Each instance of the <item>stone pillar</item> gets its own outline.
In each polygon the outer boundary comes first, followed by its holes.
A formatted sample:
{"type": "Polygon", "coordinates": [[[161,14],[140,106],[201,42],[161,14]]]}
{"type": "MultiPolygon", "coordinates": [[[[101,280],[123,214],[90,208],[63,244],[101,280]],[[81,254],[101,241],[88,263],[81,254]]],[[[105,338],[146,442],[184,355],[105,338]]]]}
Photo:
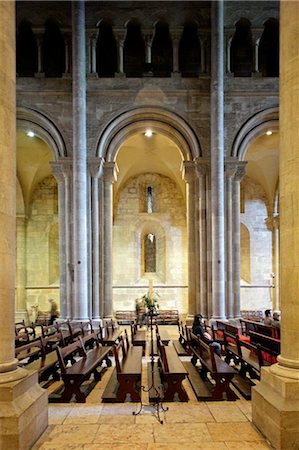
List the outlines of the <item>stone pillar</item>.
{"type": "Polygon", "coordinates": [[[87,254],[88,250],[87,245],[87,162],[86,157],[87,153],[86,144],[86,78],[85,19],[85,5],[84,1],[80,0],[72,3],[73,46],[73,247],[74,281],[73,304],[73,318],[79,320],[88,318],[88,285],[87,254]]]}
{"type": "Polygon", "coordinates": [[[195,207],[196,203],[195,192],[195,179],[196,175],[194,162],[190,161],[184,161],[182,167],[182,175],[187,187],[187,219],[188,241],[188,284],[189,314],[196,314],[196,277],[198,270],[196,263],[197,248],[196,247],[196,226],[195,207]]]}
{"type": "Polygon", "coordinates": [[[179,44],[183,29],[184,28],[179,28],[170,30],[171,38],[172,38],[173,54],[173,74],[178,74],[180,73],[179,68],[179,44]]]}
{"type": "Polygon", "coordinates": [[[274,275],[273,280],[274,287],[273,306],[272,304],[273,311],[280,310],[280,278],[279,273],[280,275],[279,256],[280,239],[279,226],[279,215],[273,216],[273,250],[274,248],[273,255],[273,271],[274,275]]]}
{"type": "Polygon", "coordinates": [[[112,282],[112,254],[113,250],[112,246],[113,226],[113,184],[117,179],[117,173],[118,169],[115,162],[107,162],[104,166],[104,286],[103,317],[111,317],[113,314],[112,282]]]}
{"type": "Polygon", "coordinates": [[[233,258],[232,265],[233,273],[232,271],[233,294],[233,310],[234,318],[240,318],[240,183],[245,174],[245,171],[247,162],[243,162],[239,161],[237,164],[232,181],[232,240],[233,258]]]}
{"type": "Polygon", "coordinates": [[[101,260],[100,255],[100,230],[99,213],[100,209],[99,204],[101,200],[99,197],[99,179],[102,175],[104,162],[103,158],[94,158],[89,160],[89,168],[92,179],[91,180],[92,184],[91,189],[91,202],[92,224],[92,319],[100,319],[102,315],[102,310],[100,300],[100,284],[102,284],[102,280],[100,270],[100,264],[101,260]]]}
{"type": "Polygon", "coordinates": [[[231,45],[234,33],[234,30],[227,29],[225,32],[225,36],[226,60],[226,65],[225,63],[226,71],[226,75],[232,75],[231,68],[231,45]]]}
{"type": "Polygon", "coordinates": [[[0,124],[1,134],[0,157],[1,164],[0,187],[1,196],[0,209],[0,228],[1,232],[0,247],[1,268],[0,287],[0,324],[1,336],[0,359],[0,449],[7,449],[31,448],[47,426],[48,421],[47,410],[47,394],[38,384],[37,373],[28,371],[17,366],[18,361],[15,357],[14,323],[15,319],[15,286],[16,264],[16,106],[15,27],[15,2],[2,2],[0,4],[0,46],[1,50],[0,55],[1,78],[0,89],[0,124]]]}
{"type": "Polygon", "coordinates": [[[23,320],[28,321],[27,303],[26,292],[26,251],[26,235],[27,217],[24,215],[17,215],[17,231],[16,235],[17,241],[17,260],[16,283],[16,311],[15,316],[16,322],[23,320]]]}
{"type": "Polygon", "coordinates": [[[43,47],[44,30],[37,29],[33,29],[34,35],[35,33],[36,38],[38,53],[38,68],[37,73],[36,73],[33,75],[38,78],[42,78],[46,75],[45,74],[43,70],[43,50],[42,45],[43,47]]]}
{"type": "Polygon", "coordinates": [[[72,274],[70,270],[71,260],[71,240],[70,236],[71,224],[70,222],[71,218],[70,210],[71,200],[71,194],[70,190],[71,186],[71,174],[72,162],[70,158],[62,158],[55,162],[51,162],[52,172],[58,184],[58,203],[59,225],[59,256],[60,278],[60,317],[65,319],[68,318],[72,318],[72,307],[71,303],[72,297],[72,274]]]}
{"type": "Polygon", "coordinates": [[[299,1],[290,2],[280,2],[280,134],[280,165],[279,169],[280,191],[280,275],[281,327],[281,353],[278,357],[278,363],[273,365],[269,368],[262,368],[261,381],[253,390],[252,403],[253,422],[262,432],[270,442],[274,448],[286,450],[298,448],[299,436],[299,333],[298,329],[299,317],[299,302],[298,291],[299,269],[298,258],[299,236],[299,186],[298,182],[299,162],[298,146],[299,142],[299,105],[298,101],[299,73],[299,40],[295,38],[299,32],[299,1]]]}
{"type": "Polygon", "coordinates": [[[209,166],[209,161],[199,157],[196,161],[196,170],[198,178],[198,183],[199,225],[198,234],[199,232],[199,291],[200,295],[198,312],[202,314],[204,318],[208,318],[208,299],[207,295],[208,291],[207,282],[207,277],[208,269],[207,264],[208,260],[207,249],[207,207],[206,203],[207,189],[207,177],[209,166]]]}
{"type": "Polygon", "coordinates": [[[224,219],[224,137],[223,118],[224,114],[223,105],[223,99],[224,95],[223,86],[223,54],[224,50],[223,39],[223,2],[218,0],[211,3],[212,42],[211,57],[211,150],[211,195],[212,255],[212,319],[225,319],[225,276],[224,219]]]}
{"type": "Polygon", "coordinates": [[[253,70],[254,76],[261,76],[261,74],[259,70],[259,47],[260,41],[262,34],[263,30],[257,29],[253,29],[252,32],[253,45],[254,47],[253,53],[254,57],[253,62],[253,70]]]}
{"type": "Polygon", "coordinates": [[[114,29],[114,34],[116,38],[117,46],[117,73],[114,75],[119,78],[124,77],[125,77],[124,68],[124,46],[126,34],[126,30],[124,29],[114,29]]]}
{"type": "Polygon", "coordinates": [[[98,78],[97,67],[97,56],[96,52],[97,44],[98,33],[98,29],[96,30],[89,30],[89,50],[90,60],[88,77],[91,78],[98,78]]]}
{"type": "Polygon", "coordinates": [[[153,75],[152,66],[152,53],[153,33],[152,31],[144,30],[143,35],[146,46],[145,63],[146,68],[145,69],[145,76],[151,76],[153,75]]]}
{"type": "Polygon", "coordinates": [[[71,67],[71,33],[69,32],[65,32],[63,35],[64,39],[65,49],[65,68],[64,72],[62,76],[64,78],[70,78],[71,76],[71,71],[70,73],[71,67]]]}
{"type": "Polygon", "coordinates": [[[200,72],[201,74],[205,74],[207,73],[206,62],[207,41],[207,37],[205,36],[199,35],[199,32],[198,34],[200,45],[200,49],[201,61],[200,72]]]}
{"type": "Polygon", "coordinates": [[[226,243],[226,315],[228,319],[232,319],[234,316],[234,312],[233,279],[233,229],[232,206],[232,179],[235,174],[236,169],[235,164],[229,164],[226,160],[225,167],[226,189],[226,199],[225,203],[226,207],[226,227],[225,231],[226,243]]]}

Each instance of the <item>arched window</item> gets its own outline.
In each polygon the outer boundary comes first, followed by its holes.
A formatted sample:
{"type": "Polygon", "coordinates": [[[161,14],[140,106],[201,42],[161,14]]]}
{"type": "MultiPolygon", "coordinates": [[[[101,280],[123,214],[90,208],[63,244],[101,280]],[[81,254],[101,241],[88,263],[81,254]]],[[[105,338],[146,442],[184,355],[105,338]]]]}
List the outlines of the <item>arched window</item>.
{"type": "Polygon", "coordinates": [[[20,77],[33,77],[38,69],[38,59],[37,46],[36,39],[31,27],[30,23],[26,21],[22,21],[19,26],[17,35],[16,44],[16,60],[17,72],[20,77]]]}
{"type": "Polygon", "coordinates": [[[151,214],[152,212],[153,214],[153,191],[151,186],[149,186],[147,187],[146,196],[146,203],[147,213],[151,214]]]}
{"type": "Polygon", "coordinates": [[[152,64],[154,76],[159,77],[170,77],[171,75],[173,64],[173,59],[172,42],[170,37],[168,24],[160,22],[156,24],[155,31],[155,36],[152,45],[152,64]]]}
{"type": "Polygon", "coordinates": [[[259,48],[259,69],[264,77],[279,77],[279,28],[278,21],[274,19],[269,19],[265,24],[263,33],[260,41],[259,48]]]}
{"type": "Polygon", "coordinates": [[[97,42],[97,69],[96,67],[97,72],[100,77],[114,77],[115,73],[117,70],[117,48],[111,25],[105,22],[101,22],[99,29],[99,34],[97,42]]]}
{"type": "Polygon", "coordinates": [[[47,77],[61,77],[65,69],[65,48],[64,41],[59,28],[58,24],[53,20],[47,20],[45,27],[45,31],[43,43],[43,65],[46,78],[47,77]]]}
{"type": "Polygon", "coordinates": [[[181,73],[182,77],[198,77],[200,70],[200,44],[199,39],[197,33],[197,26],[195,23],[185,24],[179,47],[179,69],[181,73]]]}
{"type": "Polygon", "coordinates": [[[145,235],[144,240],[144,265],[145,271],[146,273],[151,272],[156,272],[156,238],[154,234],[150,233],[149,233],[145,235]]]}
{"type": "Polygon", "coordinates": [[[127,30],[127,34],[124,45],[124,70],[127,77],[142,77],[145,67],[145,46],[144,41],[141,34],[140,25],[135,21],[131,21],[128,25],[127,30]]]}
{"type": "Polygon", "coordinates": [[[234,74],[235,77],[250,77],[252,74],[252,69],[253,53],[252,40],[251,27],[250,22],[246,19],[240,19],[236,25],[236,30],[233,37],[231,45],[231,70],[234,74]]]}

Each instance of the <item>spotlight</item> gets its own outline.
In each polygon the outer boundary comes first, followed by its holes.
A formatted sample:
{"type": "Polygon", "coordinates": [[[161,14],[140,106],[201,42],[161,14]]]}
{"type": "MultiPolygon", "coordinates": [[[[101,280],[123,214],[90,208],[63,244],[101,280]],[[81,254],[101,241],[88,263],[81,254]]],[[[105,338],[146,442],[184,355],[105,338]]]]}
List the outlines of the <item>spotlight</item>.
{"type": "Polygon", "coordinates": [[[34,137],[35,135],[36,134],[32,131],[28,131],[27,134],[28,137],[34,137]]]}
{"type": "Polygon", "coordinates": [[[266,131],[266,135],[270,136],[270,134],[271,136],[273,132],[271,130],[267,130],[269,131],[266,131]]]}
{"type": "Polygon", "coordinates": [[[152,137],[153,133],[151,129],[147,129],[144,134],[146,137],[152,137]]]}

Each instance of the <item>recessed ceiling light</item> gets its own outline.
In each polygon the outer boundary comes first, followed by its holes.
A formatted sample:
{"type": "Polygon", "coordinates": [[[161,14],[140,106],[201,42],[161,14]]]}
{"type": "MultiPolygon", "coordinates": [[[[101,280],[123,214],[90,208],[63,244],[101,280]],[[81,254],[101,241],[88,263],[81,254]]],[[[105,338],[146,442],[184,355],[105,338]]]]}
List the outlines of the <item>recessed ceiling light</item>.
{"type": "Polygon", "coordinates": [[[27,134],[28,137],[34,137],[35,135],[36,134],[32,131],[28,131],[27,134]]]}
{"type": "Polygon", "coordinates": [[[270,134],[271,136],[273,132],[271,130],[267,130],[269,131],[266,131],[266,135],[270,136],[270,134]]]}
{"type": "Polygon", "coordinates": [[[152,137],[153,133],[151,129],[147,129],[144,134],[146,137],[152,137]]]}

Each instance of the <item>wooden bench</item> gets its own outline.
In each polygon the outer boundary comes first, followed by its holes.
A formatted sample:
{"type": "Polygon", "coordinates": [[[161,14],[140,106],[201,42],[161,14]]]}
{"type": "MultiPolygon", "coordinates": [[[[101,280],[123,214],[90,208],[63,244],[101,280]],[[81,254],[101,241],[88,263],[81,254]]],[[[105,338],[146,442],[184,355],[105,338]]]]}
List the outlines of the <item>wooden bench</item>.
{"type": "Polygon", "coordinates": [[[260,378],[260,373],[261,367],[269,364],[264,359],[259,345],[252,345],[252,343],[241,341],[238,335],[224,331],[226,355],[226,362],[229,363],[232,359],[236,365],[239,366],[238,375],[233,379],[232,383],[246,399],[251,399],[251,388],[254,384],[252,380],[260,378]]]}
{"type": "Polygon", "coordinates": [[[73,396],[78,403],[85,403],[85,402],[91,386],[88,386],[86,391],[82,390],[81,386],[84,381],[89,380],[91,375],[93,374],[95,383],[101,379],[101,375],[98,370],[105,359],[107,363],[108,354],[111,349],[110,347],[103,347],[98,342],[94,349],[87,352],[81,335],[78,340],[63,348],[57,347],[57,354],[61,373],[61,377],[64,383],[64,389],[59,399],[57,398],[54,400],[64,402],[71,402],[73,396]],[[81,357],[79,360],[75,361],[75,356],[79,354],[81,357]],[[67,360],[71,362],[71,366],[66,365],[67,360]]]}
{"type": "Polygon", "coordinates": [[[128,345],[128,340],[126,335],[125,341],[121,336],[119,343],[113,347],[116,367],[114,369],[107,384],[102,397],[103,402],[115,403],[120,402],[122,403],[126,401],[139,402],[141,401],[141,384],[142,362],[142,347],[133,347],[128,345]],[[120,352],[122,352],[122,359],[120,359],[120,352]]]}
{"type": "Polygon", "coordinates": [[[152,387],[149,392],[149,398],[150,402],[155,402],[159,401],[159,398],[167,402],[179,401],[186,402],[188,401],[188,396],[182,384],[183,380],[187,377],[188,374],[175,349],[173,346],[165,346],[160,339],[159,334],[157,337],[159,358],[157,362],[149,362],[147,366],[148,374],[148,380],[149,386],[153,385],[152,380],[154,381],[154,386],[158,387],[158,389],[152,387]]]}
{"type": "Polygon", "coordinates": [[[138,347],[138,346],[142,347],[143,351],[143,355],[145,355],[146,343],[146,330],[138,330],[137,324],[131,324],[131,337],[132,345],[138,347]]]}
{"type": "Polygon", "coordinates": [[[41,356],[43,344],[41,338],[39,338],[34,341],[27,343],[24,345],[15,348],[15,356],[19,361],[26,360],[24,364],[32,362],[34,359],[38,359],[41,356]]]}
{"type": "Polygon", "coordinates": [[[47,350],[47,341],[41,338],[33,344],[32,342],[30,345],[36,345],[36,342],[40,342],[41,343],[40,347],[40,351],[38,353],[38,358],[33,360],[25,365],[20,362],[20,364],[28,370],[33,370],[38,372],[39,382],[47,381],[52,375],[53,381],[58,381],[60,378],[58,371],[59,367],[58,364],[57,351],[52,351],[47,353],[46,348],[47,350]]]}
{"type": "Polygon", "coordinates": [[[177,325],[179,322],[179,314],[178,310],[158,310],[158,314],[156,317],[156,322],[159,324],[173,324],[177,325]]]}
{"type": "Polygon", "coordinates": [[[258,333],[251,331],[249,333],[250,343],[256,346],[259,346],[263,357],[263,361],[272,364],[277,362],[277,357],[280,353],[280,340],[258,333]]]}
{"type": "Polygon", "coordinates": [[[235,375],[237,371],[231,367],[216,354],[215,355],[213,347],[205,343],[191,332],[192,351],[193,355],[192,359],[192,363],[186,363],[186,367],[190,368],[190,364],[193,364],[193,369],[188,370],[190,382],[198,399],[203,400],[222,400],[226,397],[227,400],[233,401],[237,399],[237,396],[230,387],[230,383],[235,375]],[[195,368],[195,366],[198,359],[201,365],[200,376],[201,380],[198,383],[198,374],[195,368]],[[208,373],[214,381],[215,385],[211,383],[208,378],[208,373]]]}
{"type": "Polygon", "coordinates": [[[184,327],[182,322],[181,320],[178,324],[178,328],[179,336],[178,340],[173,340],[173,345],[176,350],[178,355],[181,356],[187,356],[191,354],[190,347],[188,341],[186,326],[184,327]]]}
{"type": "Polygon", "coordinates": [[[119,310],[115,312],[115,318],[118,324],[131,324],[135,322],[136,320],[136,312],[132,310],[133,311],[125,311],[119,310]]]}
{"type": "Polygon", "coordinates": [[[118,342],[122,333],[122,331],[117,328],[114,328],[114,326],[110,326],[110,327],[106,325],[104,326],[99,325],[99,328],[97,336],[102,346],[112,346],[118,342]]]}
{"type": "Polygon", "coordinates": [[[274,338],[279,338],[280,330],[276,327],[270,325],[266,325],[260,322],[256,322],[251,320],[241,319],[240,320],[242,334],[248,336],[250,331],[253,331],[274,338]]]}

